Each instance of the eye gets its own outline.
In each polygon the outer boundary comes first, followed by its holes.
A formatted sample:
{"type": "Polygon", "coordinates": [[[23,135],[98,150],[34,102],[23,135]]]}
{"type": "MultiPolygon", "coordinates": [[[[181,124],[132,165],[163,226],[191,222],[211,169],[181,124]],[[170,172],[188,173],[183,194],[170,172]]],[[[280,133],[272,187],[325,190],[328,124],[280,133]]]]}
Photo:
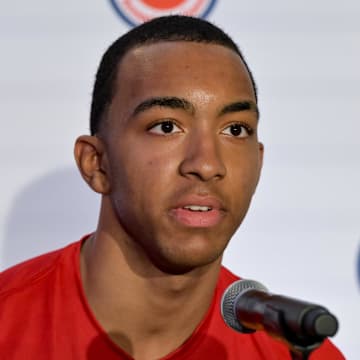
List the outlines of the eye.
{"type": "Polygon", "coordinates": [[[227,135],[239,138],[244,138],[250,136],[253,132],[253,130],[239,123],[235,123],[228,126],[220,133],[227,135]]]}
{"type": "Polygon", "coordinates": [[[149,128],[149,132],[161,135],[173,134],[175,133],[182,132],[182,130],[173,122],[175,121],[167,120],[166,121],[162,121],[156,124],[149,128]]]}

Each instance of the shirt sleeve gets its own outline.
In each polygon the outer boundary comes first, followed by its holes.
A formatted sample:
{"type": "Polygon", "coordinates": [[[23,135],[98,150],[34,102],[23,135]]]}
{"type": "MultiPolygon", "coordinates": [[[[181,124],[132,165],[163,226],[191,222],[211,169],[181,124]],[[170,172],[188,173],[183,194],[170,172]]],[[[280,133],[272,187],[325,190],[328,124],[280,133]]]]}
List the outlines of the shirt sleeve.
{"type": "Polygon", "coordinates": [[[321,346],[312,353],[310,357],[310,360],[345,360],[344,356],[334,344],[327,339],[326,339],[321,346]]]}

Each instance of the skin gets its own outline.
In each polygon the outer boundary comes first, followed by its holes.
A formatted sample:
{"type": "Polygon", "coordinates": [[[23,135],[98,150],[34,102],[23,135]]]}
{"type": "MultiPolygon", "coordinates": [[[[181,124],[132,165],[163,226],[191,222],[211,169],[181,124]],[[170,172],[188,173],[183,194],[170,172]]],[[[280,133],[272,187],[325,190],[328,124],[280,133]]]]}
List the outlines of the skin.
{"type": "Polygon", "coordinates": [[[204,316],[211,302],[219,271],[223,252],[230,239],[243,220],[258,182],[262,165],[263,147],[257,137],[258,116],[253,89],[246,69],[236,52],[218,45],[187,42],[163,42],[136,48],[130,51],[119,65],[116,82],[116,91],[108,110],[102,128],[97,136],[80,136],[75,143],[75,157],[82,176],[93,190],[103,195],[97,231],[84,243],[81,256],[81,271],[84,288],[89,304],[99,322],[115,342],[136,359],[145,360],[162,357],[179,347],[191,334],[204,316]],[[204,215],[183,209],[184,205],[209,204],[212,210],[204,215]]]}

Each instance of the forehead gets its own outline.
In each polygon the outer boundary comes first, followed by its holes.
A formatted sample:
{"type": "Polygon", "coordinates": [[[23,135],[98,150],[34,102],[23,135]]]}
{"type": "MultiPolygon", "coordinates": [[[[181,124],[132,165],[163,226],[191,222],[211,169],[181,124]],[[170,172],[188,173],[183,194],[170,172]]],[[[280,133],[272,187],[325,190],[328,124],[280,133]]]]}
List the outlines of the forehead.
{"type": "Polygon", "coordinates": [[[201,85],[211,86],[215,81],[225,87],[238,90],[250,92],[254,96],[250,77],[246,68],[239,55],[229,48],[215,44],[198,43],[194,42],[175,41],[173,42],[161,42],[153,44],[145,45],[130,50],[124,57],[119,65],[117,74],[116,85],[116,90],[121,92],[133,87],[133,91],[156,91],[157,88],[160,91],[165,88],[169,90],[172,87],[179,89],[184,86],[188,88],[195,87],[201,85]]]}

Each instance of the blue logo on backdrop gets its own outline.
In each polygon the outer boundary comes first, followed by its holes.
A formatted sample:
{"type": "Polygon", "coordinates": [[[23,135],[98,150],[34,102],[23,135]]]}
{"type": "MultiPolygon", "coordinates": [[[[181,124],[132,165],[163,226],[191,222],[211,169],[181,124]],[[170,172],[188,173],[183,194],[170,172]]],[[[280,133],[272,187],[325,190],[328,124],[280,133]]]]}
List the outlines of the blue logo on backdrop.
{"type": "Polygon", "coordinates": [[[359,286],[360,286],[360,243],[359,245],[357,257],[357,278],[359,286]]]}
{"type": "Polygon", "coordinates": [[[143,22],[156,17],[173,14],[182,14],[197,17],[206,18],[213,8],[217,0],[109,0],[117,13],[125,22],[131,26],[135,26],[143,22]]]}

